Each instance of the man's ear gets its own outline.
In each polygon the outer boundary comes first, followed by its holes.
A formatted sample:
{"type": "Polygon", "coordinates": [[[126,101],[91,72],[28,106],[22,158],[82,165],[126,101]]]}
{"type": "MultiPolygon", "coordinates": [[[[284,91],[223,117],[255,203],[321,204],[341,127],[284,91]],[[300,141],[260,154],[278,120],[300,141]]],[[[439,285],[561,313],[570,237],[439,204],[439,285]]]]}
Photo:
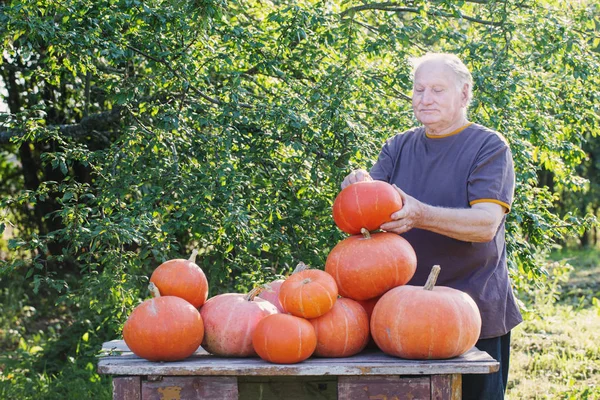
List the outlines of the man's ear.
{"type": "Polygon", "coordinates": [[[467,83],[465,83],[462,88],[461,95],[462,105],[465,106],[467,105],[468,100],[469,88],[469,84],[467,83]]]}

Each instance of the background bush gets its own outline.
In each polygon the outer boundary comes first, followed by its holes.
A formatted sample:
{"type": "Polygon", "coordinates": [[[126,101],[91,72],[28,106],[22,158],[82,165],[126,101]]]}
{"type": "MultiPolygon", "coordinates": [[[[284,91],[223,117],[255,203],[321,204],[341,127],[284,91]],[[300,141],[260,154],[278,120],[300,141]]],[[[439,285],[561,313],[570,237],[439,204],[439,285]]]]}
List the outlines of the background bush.
{"type": "Polygon", "coordinates": [[[598,1],[425,1],[370,3],[351,1],[163,1],[113,0],[0,1],[0,41],[3,46],[0,70],[8,112],[1,115],[0,156],[0,284],[4,314],[1,320],[0,396],[27,398],[37,392],[59,398],[70,390],[109,391],[93,370],[99,343],[117,337],[129,312],[146,294],[148,275],[162,262],[201,249],[198,262],[209,278],[210,294],[245,290],[289,271],[300,260],[321,268],[330,249],[344,236],[334,226],[329,210],[343,178],[354,167],[370,168],[386,138],[416,125],[411,111],[409,58],[430,51],[456,52],[474,73],[475,95],[469,118],[504,134],[512,148],[517,170],[517,196],[508,220],[508,239],[511,274],[522,288],[544,272],[540,258],[554,243],[589,232],[597,208],[582,200],[594,189],[595,147],[588,145],[597,134],[600,102],[599,5],[598,1]]]}

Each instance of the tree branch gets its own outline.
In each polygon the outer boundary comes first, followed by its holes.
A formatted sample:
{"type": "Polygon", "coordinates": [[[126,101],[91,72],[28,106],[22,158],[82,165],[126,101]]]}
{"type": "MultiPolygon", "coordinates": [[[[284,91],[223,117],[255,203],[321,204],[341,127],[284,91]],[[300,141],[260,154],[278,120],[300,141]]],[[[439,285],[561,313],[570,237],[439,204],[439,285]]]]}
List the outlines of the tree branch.
{"type": "MultiPolygon", "coordinates": [[[[121,119],[122,115],[122,107],[116,107],[111,110],[103,112],[85,117],[77,124],[70,124],[51,126],[46,127],[49,129],[58,129],[63,136],[76,138],[84,136],[89,134],[95,132],[101,137],[105,136],[99,133],[101,131],[106,131],[117,126],[121,119]]],[[[0,131],[0,144],[7,144],[12,137],[24,135],[24,131],[20,130],[11,130],[7,131],[0,131]]]]}
{"type": "MultiPolygon", "coordinates": [[[[389,12],[410,13],[420,14],[421,10],[419,8],[407,7],[398,7],[399,3],[389,2],[379,3],[366,4],[349,8],[341,13],[341,17],[345,17],[349,14],[353,14],[360,11],[371,10],[376,10],[389,12]]],[[[431,10],[426,13],[431,16],[454,17],[460,18],[481,24],[495,26],[501,26],[502,22],[484,20],[466,15],[459,11],[457,15],[440,11],[431,11],[431,10]]]]}

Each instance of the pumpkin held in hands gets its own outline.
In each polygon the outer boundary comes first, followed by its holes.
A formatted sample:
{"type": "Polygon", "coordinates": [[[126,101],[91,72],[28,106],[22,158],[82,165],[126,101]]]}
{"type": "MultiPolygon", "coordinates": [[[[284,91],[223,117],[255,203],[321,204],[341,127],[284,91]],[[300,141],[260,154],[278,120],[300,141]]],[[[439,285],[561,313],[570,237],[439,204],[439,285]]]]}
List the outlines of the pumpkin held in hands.
{"type": "Polygon", "coordinates": [[[194,250],[189,260],[179,259],[168,260],[155,269],[150,279],[158,288],[163,296],[176,296],[186,300],[195,307],[198,308],[204,304],[207,298],[208,292],[208,282],[204,273],[200,267],[194,263],[198,252],[194,250]]]}
{"type": "Polygon", "coordinates": [[[263,359],[269,362],[283,364],[288,364],[297,363],[305,360],[311,356],[315,350],[317,341],[314,329],[310,322],[303,318],[287,314],[275,314],[263,318],[257,325],[252,338],[252,342],[257,354],[263,359]]]}
{"type": "Polygon", "coordinates": [[[470,296],[463,292],[449,287],[434,287],[440,267],[435,265],[424,287],[407,285],[394,288],[382,296],[375,306],[371,319],[371,333],[378,347],[387,354],[408,359],[446,359],[461,355],[473,347],[479,338],[481,327],[481,318],[477,305],[470,296]]]}
{"type": "Polygon", "coordinates": [[[382,224],[391,220],[391,214],[401,209],[403,205],[401,197],[395,188],[387,182],[379,181],[362,181],[350,185],[343,189],[337,196],[333,204],[333,219],[337,226],[343,231],[352,235],[359,234],[362,228],[372,231],[378,229],[382,224]]]}
{"type": "Polygon", "coordinates": [[[196,351],[202,342],[204,334],[204,328],[202,319],[197,309],[184,299],[173,296],[161,296],[153,283],[150,283],[150,289],[157,297],[145,301],[136,307],[125,322],[123,329],[123,337],[126,344],[134,354],[151,361],[175,361],[185,359],[196,351]]]}
{"type": "Polygon", "coordinates": [[[337,244],[328,255],[324,269],[334,278],[341,296],[357,300],[365,300],[379,296],[394,287],[406,284],[412,277],[416,270],[417,261],[415,252],[409,242],[400,236],[392,233],[383,232],[371,234],[363,228],[363,235],[354,235],[347,238],[337,244]]]}
{"type": "Polygon", "coordinates": [[[278,313],[276,306],[267,301],[256,296],[260,289],[256,288],[247,294],[229,293],[217,295],[209,299],[202,307],[200,311],[204,323],[205,333],[202,345],[205,350],[212,354],[222,356],[246,357],[256,355],[252,345],[252,335],[259,321],[269,315],[278,313]]]}

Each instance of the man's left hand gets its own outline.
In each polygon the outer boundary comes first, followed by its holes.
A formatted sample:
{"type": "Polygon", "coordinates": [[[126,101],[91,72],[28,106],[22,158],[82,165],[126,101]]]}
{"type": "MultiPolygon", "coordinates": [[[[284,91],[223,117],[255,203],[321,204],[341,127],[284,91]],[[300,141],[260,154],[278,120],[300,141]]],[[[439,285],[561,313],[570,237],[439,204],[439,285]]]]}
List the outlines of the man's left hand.
{"type": "Polygon", "coordinates": [[[401,210],[395,212],[391,215],[392,221],[384,223],[380,227],[382,230],[399,234],[406,232],[413,228],[418,227],[425,216],[426,210],[426,205],[422,203],[413,197],[408,195],[395,185],[393,185],[402,198],[403,206],[401,210]]]}

